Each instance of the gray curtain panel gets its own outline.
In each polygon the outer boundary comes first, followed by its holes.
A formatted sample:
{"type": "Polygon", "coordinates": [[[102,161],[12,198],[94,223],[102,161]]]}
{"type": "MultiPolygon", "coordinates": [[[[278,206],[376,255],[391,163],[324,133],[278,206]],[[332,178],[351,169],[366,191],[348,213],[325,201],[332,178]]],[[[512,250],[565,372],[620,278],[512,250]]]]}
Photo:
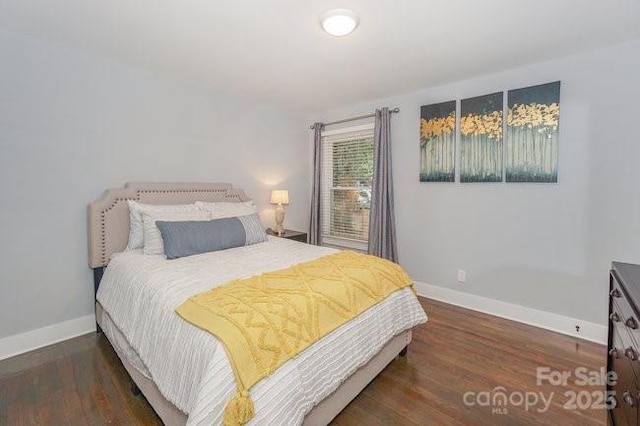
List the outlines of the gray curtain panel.
{"type": "Polygon", "coordinates": [[[320,196],[321,190],[321,133],[324,127],[322,123],[315,123],[313,127],[314,129],[314,165],[313,184],[311,204],[311,215],[309,233],[309,244],[317,245],[321,245],[321,200],[320,196]]]}
{"type": "Polygon", "coordinates": [[[373,179],[371,202],[368,249],[368,253],[397,263],[398,259],[397,252],[395,224],[392,167],[390,124],[390,111],[387,107],[376,110],[375,117],[373,167],[374,172],[373,179]]]}

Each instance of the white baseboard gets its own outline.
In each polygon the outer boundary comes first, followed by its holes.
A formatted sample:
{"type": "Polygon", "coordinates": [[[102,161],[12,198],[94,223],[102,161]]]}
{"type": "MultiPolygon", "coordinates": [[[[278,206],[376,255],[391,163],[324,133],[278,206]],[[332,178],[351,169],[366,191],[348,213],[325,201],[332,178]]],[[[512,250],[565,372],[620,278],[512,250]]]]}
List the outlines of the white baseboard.
{"type": "MultiPolygon", "coordinates": [[[[606,344],[608,327],[590,322],[510,303],[419,282],[415,282],[415,288],[418,295],[462,307],[523,323],[602,344],[606,344]],[[576,332],[576,326],[580,326],[580,331],[576,332]]],[[[0,340],[0,360],[4,359],[95,331],[96,327],[94,314],[82,317],[12,336],[0,340]]]]}
{"type": "Polygon", "coordinates": [[[500,317],[583,339],[602,344],[606,344],[608,330],[606,326],[590,322],[510,303],[471,294],[462,292],[447,288],[431,285],[424,283],[414,282],[418,295],[462,307],[500,317]],[[576,332],[576,326],[580,328],[576,332]]]}
{"type": "Polygon", "coordinates": [[[0,339],[0,360],[8,358],[75,337],[92,332],[96,331],[95,314],[82,317],[38,329],[12,336],[0,339]]]}

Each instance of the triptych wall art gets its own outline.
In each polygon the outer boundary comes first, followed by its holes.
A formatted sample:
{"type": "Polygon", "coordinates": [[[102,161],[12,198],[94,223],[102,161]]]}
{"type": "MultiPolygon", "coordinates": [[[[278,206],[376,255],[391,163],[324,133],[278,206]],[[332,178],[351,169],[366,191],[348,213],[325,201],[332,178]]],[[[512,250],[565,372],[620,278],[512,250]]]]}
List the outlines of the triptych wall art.
{"type": "MultiPolygon", "coordinates": [[[[558,159],[559,109],[560,81],[551,83],[508,91],[506,97],[507,107],[505,123],[504,102],[504,93],[500,92],[461,100],[460,109],[459,172],[461,183],[485,182],[517,182],[557,182],[558,159]]],[[[420,141],[420,182],[454,182],[456,162],[456,101],[421,106],[420,141]]]]}

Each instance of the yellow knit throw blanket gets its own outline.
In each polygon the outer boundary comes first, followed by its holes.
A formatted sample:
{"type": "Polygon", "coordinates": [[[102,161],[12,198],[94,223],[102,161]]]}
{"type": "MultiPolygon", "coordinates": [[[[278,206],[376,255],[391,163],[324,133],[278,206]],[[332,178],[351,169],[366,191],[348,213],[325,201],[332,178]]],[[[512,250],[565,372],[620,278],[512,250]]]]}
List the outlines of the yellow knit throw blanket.
{"type": "Polygon", "coordinates": [[[262,379],[270,375],[281,365],[315,342],[401,288],[412,286],[412,281],[399,265],[377,257],[347,251],[343,251],[285,269],[231,282],[191,297],[175,310],[178,314],[187,321],[213,334],[223,343],[237,381],[237,395],[225,406],[224,425],[241,425],[249,421],[254,415],[253,403],[249,395],[249,389],[262,379]]]}

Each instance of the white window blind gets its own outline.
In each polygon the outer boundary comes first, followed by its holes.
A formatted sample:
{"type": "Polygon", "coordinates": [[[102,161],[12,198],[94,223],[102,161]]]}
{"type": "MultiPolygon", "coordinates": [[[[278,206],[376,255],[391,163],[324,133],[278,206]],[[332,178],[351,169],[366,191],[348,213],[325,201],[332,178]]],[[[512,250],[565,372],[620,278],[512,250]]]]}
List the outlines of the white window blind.
{"type": "Polygon", "coordinates": [[[366,250],[367,246],[371,198],[371,190],[373,174],[373,130],[371,126],[361,126],[341,131],[333,131],[323,136],[322,169],[322,224],[323,244],[342,247],[366,250]]]}

